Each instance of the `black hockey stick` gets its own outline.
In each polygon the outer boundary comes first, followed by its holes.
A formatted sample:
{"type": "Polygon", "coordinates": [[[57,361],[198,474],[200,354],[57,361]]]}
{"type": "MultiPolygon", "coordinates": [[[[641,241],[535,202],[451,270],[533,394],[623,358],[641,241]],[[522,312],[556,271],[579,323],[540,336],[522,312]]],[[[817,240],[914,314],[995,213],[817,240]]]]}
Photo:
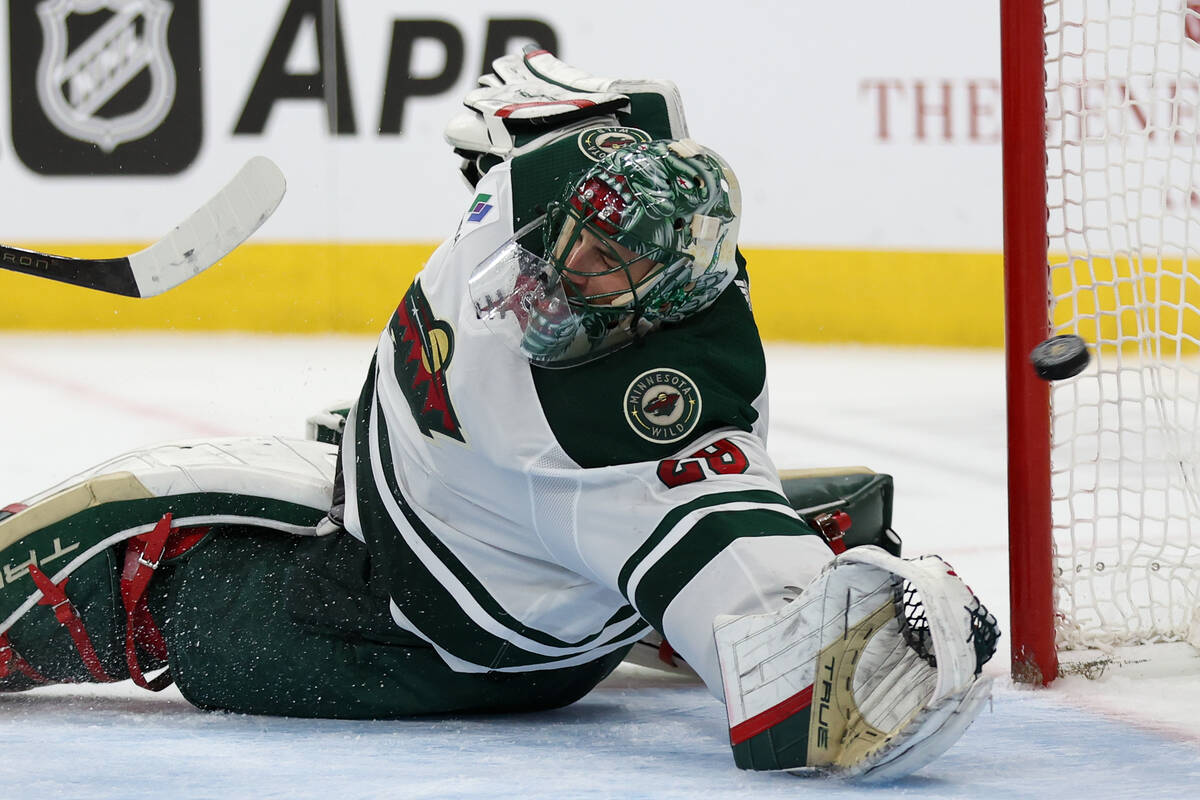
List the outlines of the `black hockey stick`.
{"type": "Polygon", "coordinates": [[[103,259],[77,259],[0,245],[0,268],[110,293],[137,298],[151,297],[172,289],[215,264],[249,237],[276,209],[285,191],[285,180],[277,166],[266,157],[258,156],[249,160],[228,184],[170,233],[150,246],[126,257],[103,259]]]}

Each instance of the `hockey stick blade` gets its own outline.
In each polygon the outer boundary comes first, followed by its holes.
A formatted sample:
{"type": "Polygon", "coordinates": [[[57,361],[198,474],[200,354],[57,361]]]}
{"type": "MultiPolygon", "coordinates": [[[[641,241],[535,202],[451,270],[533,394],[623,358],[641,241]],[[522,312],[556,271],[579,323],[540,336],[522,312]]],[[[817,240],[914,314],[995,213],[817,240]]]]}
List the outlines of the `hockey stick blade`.
{"type": "Polygon", "coordinates": [[[285,179],[276,165],[267,157],[257,156],[248,161],[228,184],[171,232],[150,246],[127,257],[104,259],[82,259],[59,256],[0,245],[0,268],[118,295],[137,298],[152,297],[176,287],[217,263],[256,231],[278,206],[286,189],[285,179]]]}

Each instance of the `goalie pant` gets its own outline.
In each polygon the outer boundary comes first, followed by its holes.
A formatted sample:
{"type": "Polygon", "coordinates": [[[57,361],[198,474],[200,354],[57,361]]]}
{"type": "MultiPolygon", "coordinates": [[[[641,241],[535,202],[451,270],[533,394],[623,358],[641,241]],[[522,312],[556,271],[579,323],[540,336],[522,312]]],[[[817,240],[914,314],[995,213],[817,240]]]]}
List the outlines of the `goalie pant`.
{"type": "MultiPolygon", "coordinates": [[[[20,691],[48,683],[135,680],[153,690],[176,681],[184,697],[198,707],[247,713],[332,718],[389,718],[424,713],[529,711],[563,706],[583,696],[621,662],[626,646],[582,664],[534,672],[463,673],[450,669],[430,644],[397,627],[390,613],[388,592],[363,543],[345,534],[314,536],[329,500],[335,448],[319,443],[260,438],[167,445],[121,457],[0,515],[0,691],[20,691]]],[[[704,606],[714,587],[698,585],[689,601],[704,606]]],[[[804,537],[805,545],[824,548],[814,537],[804,537]]],[[[733,550],[730,564],[748,556],[733,550]]]]}

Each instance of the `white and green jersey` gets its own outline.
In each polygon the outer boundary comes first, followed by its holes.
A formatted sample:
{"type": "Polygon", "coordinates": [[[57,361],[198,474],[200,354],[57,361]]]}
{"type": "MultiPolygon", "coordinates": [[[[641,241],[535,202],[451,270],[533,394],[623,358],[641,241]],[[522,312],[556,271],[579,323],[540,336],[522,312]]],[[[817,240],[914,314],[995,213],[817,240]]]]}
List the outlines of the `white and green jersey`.
{"type": "Polygon", "coordinates": [[[475,267],[507,240],[538,204],[513,191],[527,168],[520,160],[493,168],[482,181],[454,236],[437,250],[404,297],[381,337],[367,380],[347,422],[342,451],[347,529],[368,544],[376,564],[389,576],[393,615],[400,625],[431,643],[451,666],[460,671],[519,671],[567,666],[591,660],[640,639],[650,625],[661,630],[664,610],[697,573],[735,539],[811,534],[786,501],[765,448],[766,394],[763,352],[742,286],[732,285],[709,310],[599,360],[569,369],[532,368],[477,318],[466,284],[475,267]]]}

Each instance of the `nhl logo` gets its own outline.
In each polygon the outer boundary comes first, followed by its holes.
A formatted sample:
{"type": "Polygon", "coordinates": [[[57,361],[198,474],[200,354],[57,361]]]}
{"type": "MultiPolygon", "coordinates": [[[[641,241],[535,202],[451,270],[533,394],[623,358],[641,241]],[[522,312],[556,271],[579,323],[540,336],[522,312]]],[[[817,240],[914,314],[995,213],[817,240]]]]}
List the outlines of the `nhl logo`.
{"type": "Polygon", "coordinates": [[[667,367],[646,371],[632,381],[625,393],[624,402],[626,419],[637,435],[651,442],[667,444],[682,440],[693,431],[700,418],[701,398],[695,382],[682,372],[667,367]]]}
{"type": "Polygon", "coordinates": [[[45,0],[37,5],[37,15],[42,29],[44,44],[37,68],[36,83],[38,98],[48,120],[66,136],[94,144],[111,153],[118,145],[143,138],[157,129],[165,121],[176,99],[176,74],[167,45],[167,31],[174,5],[167,0],[45,0]],[[108,17],[69,49],[69,27],[74,19],[107,12],[108,17]],[[122,94],[131,92],[136,79],[141,105],[120,113],[105,113],[129,104],[122,94]]]}

